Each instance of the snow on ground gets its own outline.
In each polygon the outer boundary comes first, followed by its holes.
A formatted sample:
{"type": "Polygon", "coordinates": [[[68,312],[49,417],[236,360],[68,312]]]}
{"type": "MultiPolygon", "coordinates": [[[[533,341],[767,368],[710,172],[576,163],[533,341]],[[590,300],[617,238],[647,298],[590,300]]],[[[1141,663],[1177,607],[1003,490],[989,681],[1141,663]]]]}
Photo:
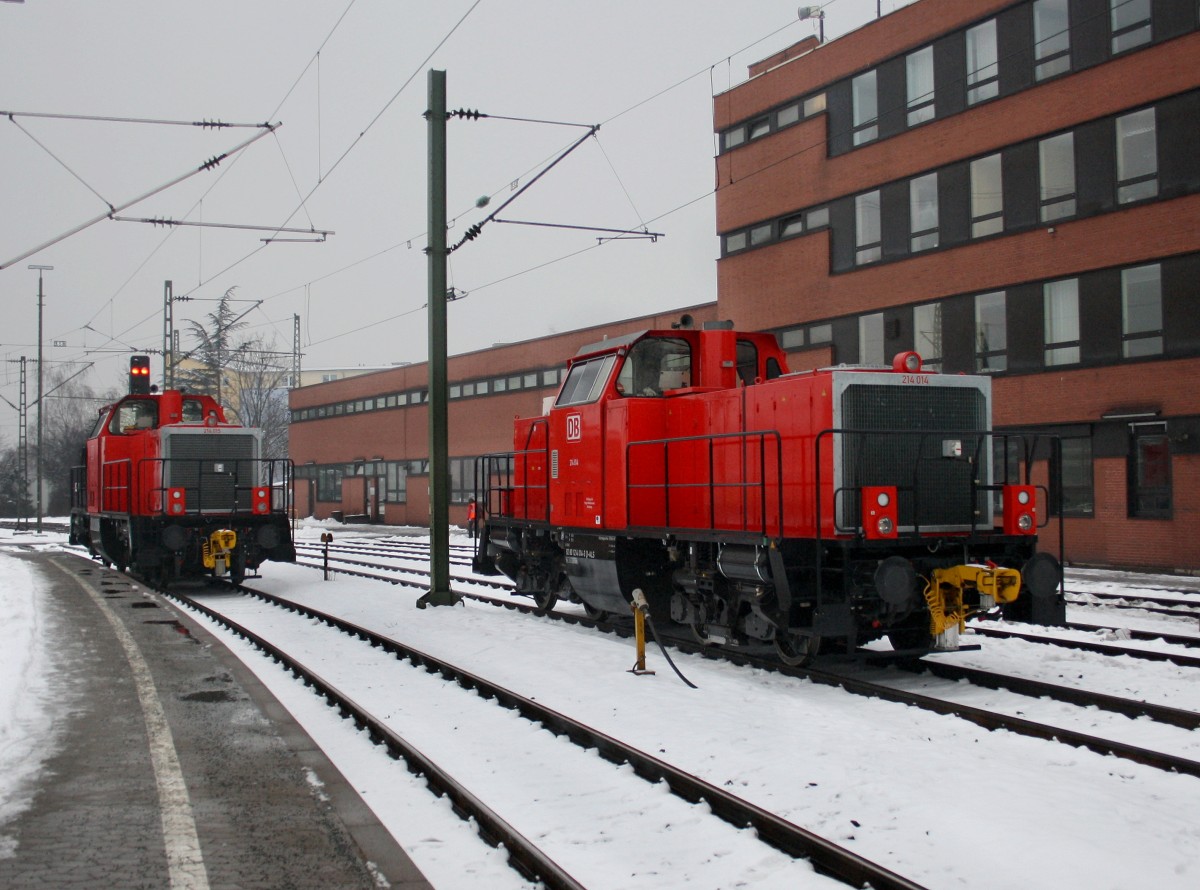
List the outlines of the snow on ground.
{"type": "MultiPolygon", "coordinates": [[[[649,653],[654,676],[634,677],[632,642],[484,606],[415,610],[416,590],[338,575],[327,583],[312,569],[268,564],[254,585],[344,616],[487,677],[658,755],[931,888],[1045,886],[1112,888],[1191,888],[1200,882],[1200,780],[1049,742],[983,730],[960,720],[861,697],[795,679],[689,656],[674,656],[698,689],[690,691],[677,680],[654,648],[649,653]]],[[[267,682],[440,887],[523,887],[498,854],[481,845],[416,781],[291,679],[248,650],[240,656],[267,682]]],[[[940,657],[1200,710],[1200,685],[1187,669],[1124,657],[1115,659],[1010,640],[982,640],[982,651],[940,657]]],[[[2,665],[37,674],[36,632],[9,624],[2,665]]],[[[24,728],[26,700],[10,709],[6,680],[0,737],[36,738],[35,728],[24,728]]],[[[0,553],[0,601],[7,604],[24,580],[0,553]]],[[[6,768],[0,771],[0,803],[20,795],[6,768]]],[[[767,870],[757,882],[744,875],[746,887],[782,886],[767,870]]],[[[660,792],[646,785],[645,800],[630,800],[630,808],[642,809],[660,792]]],[[[628,877],[614,862],[610,886],[623,887],[628,877]]],[[[358,681],[371,686],[378,670],[363,667],[358,681]]],[[[327,527],[308,525],[299,536],[313,539],[327,527]]],[[[373,532],[343,526],[339,538],[373,532]]],[[[656,887],[683,886],[664,874],[656,887]]],[[[344,658],[326,667],[355,671],[344,658]]],[[[0,830],[13,813],[0,809],[0,830]]],[[[437,695],[408,689],[406,696],[437,695]]],[[[474,740],[486,753],[489,739],[474,740]]]]}
{"type": "MultiPolygon", "coordinates": [[[[30,563],[0,553],[0,613],[3,617],[0,634],[0,858],[14,855],[15,841],[3,832],[5,827],[30,805],[43,764],[55,753],[58,742],[58,729],[68,706],[55,693],[55,682],[60,670],[54,656],[60,651],[55,644],[57,629],[43,599],[40,579],[30,563]]],[[[34,540],[33,536],[0,530],[0,546],[34,540]]]]}

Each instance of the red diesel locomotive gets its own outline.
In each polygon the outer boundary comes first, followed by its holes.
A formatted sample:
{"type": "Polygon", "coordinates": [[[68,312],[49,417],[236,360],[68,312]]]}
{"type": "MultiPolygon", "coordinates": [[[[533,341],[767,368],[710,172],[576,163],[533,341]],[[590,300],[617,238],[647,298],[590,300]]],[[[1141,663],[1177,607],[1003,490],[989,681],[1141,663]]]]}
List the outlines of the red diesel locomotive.
{"type": "Polygon", "coordinates": [[[723,322],[703,328],[641,332],[584,347],[569,363],[564,383],[542,417],[516,419],[513,452],[487,455],[477,461],[475,489],[483,523],[474,561],[477,572],[504,574],[546,610],[561,598],[582,603],[589,613],[627,613],[634,589],[642,589],[655,619],[683,625],[703,642],[743,647],[772,645],[783,661],[802,664],[822,649],[847,651],[886,634],[896,649],[953,649],[968,615],[996,609],[1045,624],[1063,621],[1060,558],[1037,550],[1039,499],[1044,505],[1052,493],[1031,483],[1031,459],[1054,446],[1033,436],[992,433],[990,377],[928,373],[915,352],[899,354],[890,368],[840,367],[792,373],[773,335],[737,332],[723,322]],[[1007,478],[1013,452],[1024,457],[1025,480],[1007,478]]]}
{"type": "Polygon", "coordinates": [[[83,452],[84,465],[73,468],[70,543],[86,546],[95,557],[123,571],[127,568],[156,583],[209,574],[229,577],[237,584],[264,560],[295,561],[288,507],[291,478],[290,460],[262,458],[262,431],[227,422],[224,410],[212,397],[173,390],[154,392],[149,383],[149,360],[144,355],[131,358],[130,395],[102,409],[83,452]]]}

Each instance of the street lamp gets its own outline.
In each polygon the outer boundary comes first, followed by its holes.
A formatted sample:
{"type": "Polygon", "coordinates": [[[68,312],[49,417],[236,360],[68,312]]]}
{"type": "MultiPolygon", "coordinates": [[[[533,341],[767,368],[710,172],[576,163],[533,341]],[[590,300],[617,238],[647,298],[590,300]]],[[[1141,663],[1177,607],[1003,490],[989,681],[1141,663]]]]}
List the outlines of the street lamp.
{"type": "Polygon", "coordinates": [[[44,365],[43,358],[43,272],[53,270],[54,266],[30,264],[27,268],[38,271],[38,351],[37,355],[38,371],[37,403],[38,409],[36,434],[37,440],[36,505],[36,531],[39,535],[42,531],[42,511],[43,425],[44,407],[42,402],[43,394],[44,365]]]}

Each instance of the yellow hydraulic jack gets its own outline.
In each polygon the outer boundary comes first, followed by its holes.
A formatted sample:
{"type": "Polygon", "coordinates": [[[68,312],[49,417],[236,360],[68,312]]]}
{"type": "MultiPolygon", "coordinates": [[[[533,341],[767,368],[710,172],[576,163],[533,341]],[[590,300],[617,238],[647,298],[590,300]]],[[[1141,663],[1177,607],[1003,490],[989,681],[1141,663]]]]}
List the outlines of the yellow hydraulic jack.
{"type": "Polygon", "coordinates": [[[638,675],[654,675],[655,671],[646,669],[645,638],[645,622],[649,609],[648,604],[641,589],[634,589],[632,596],[631,608],[634,615],[637,657],[634,667],[628,672],[638,675]]]}
{"type": "Polygon", "coordinates": [[[965,628],[966,610],[963,601],[964,590],[976,590],[982,602],[1007,603],[1017,599],[1021,586],[1020,571],[1014,569],[972,564],[934,570],[924,592],[930,615],[930,633],[934,636],[934,649],[957,650],[959,633],[965,628]]]}
{"type": "Polygon", "coordinates": [[[217,577],[223,575],[228,571],[237,543],[237,535],[235,531],[227,529],[218,529],[212,533],[208,539],[201,543],[202,560],[205,567],[212,570],[217,577]]]}

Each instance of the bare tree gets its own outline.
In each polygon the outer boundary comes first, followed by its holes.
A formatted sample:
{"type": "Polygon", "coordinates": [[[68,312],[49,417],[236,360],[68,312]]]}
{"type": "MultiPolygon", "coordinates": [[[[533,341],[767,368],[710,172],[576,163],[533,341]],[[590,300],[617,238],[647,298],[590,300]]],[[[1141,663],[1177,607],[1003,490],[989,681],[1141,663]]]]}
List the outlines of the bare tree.
{"type": "Polygon", "coordinates": [[[42,443],[42,475],[48,490],[44,501],[47,513],[51,515],[65,515],[70,510],[70,474],[72,467],[83,464],[82,453],[87,440],[97,421],[99,408],[119,398],[119,393],[115,388],[104,395],[97,395],[81,376],[86,366],[63,365],[57,368],[49,375],[47,391],[44,396],[44,411],[42,443]]]}
{"type": "Polygon", "coordinates": [[[241,423],[262,429],[264,438],[264,458],[286,457],[288,452],[288,432],[289,416],[287,386],[289,371],[278,362],[280,353],[272,349],[273,343],[260,338],[245,344],[233,354],[229,365],[237,385],[236,412],[241,423]]]}
{"type": "Polygon", "coordinates": [[[20,455],[16,447],[0,446],[0,515],[7,517],[28,517],[33,514],[34,508],[29,492],[22,477],[20,455]]]}

